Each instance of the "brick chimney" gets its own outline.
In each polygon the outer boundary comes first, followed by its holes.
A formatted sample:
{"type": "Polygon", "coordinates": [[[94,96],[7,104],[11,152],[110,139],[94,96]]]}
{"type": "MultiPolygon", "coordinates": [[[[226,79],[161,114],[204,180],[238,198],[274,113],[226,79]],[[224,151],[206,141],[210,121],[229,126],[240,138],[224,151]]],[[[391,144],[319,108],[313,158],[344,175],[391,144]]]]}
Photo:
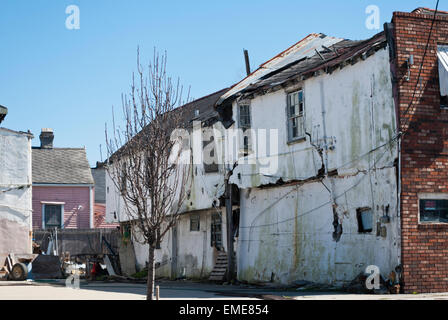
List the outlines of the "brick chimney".
{"type": "Polygon", "coordinates": [[[53,129],[49,128],[42,128],[41,133],[39,137],[40,137],[41,144],[41,148],[46,149],[51,149],[53,148],[53,144],[54,136],[53,129]]]}

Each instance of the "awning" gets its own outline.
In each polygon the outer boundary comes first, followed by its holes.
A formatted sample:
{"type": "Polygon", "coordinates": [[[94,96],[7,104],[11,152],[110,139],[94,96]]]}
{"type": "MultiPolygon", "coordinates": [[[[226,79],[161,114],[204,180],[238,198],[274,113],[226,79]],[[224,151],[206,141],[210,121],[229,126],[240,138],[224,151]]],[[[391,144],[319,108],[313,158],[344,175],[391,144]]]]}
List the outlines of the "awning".
{"type": "Polygon", "coordinates": [[[438,59],[439,79],[440,91],[440,95],[443,96],[447,96],[448,94],[448,46],[446,45],[440,45],[439,44],[437,53],[438,59]]]}

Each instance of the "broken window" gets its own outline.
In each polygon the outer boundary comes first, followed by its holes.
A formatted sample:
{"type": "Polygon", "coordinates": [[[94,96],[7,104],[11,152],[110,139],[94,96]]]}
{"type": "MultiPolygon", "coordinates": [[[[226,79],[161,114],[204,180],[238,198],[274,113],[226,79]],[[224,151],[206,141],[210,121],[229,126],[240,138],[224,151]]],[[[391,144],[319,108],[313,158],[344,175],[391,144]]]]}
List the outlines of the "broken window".
{"type": "Polygon", "coordinates": [[[214,246],[219,249],[222,248],[222,222],[220,214],[216,213],[212,213],[211,230],[211,244],[212,248],[214,246]]]}
{"type": "Polygon", "coordinates": [[[420,199],[419,203],[420,207],[420,222],[429,222],[448,223],[448,200],[444,199],[420,199]]]}
{"type": "Polygon", "coordinates": [[[373,217],[371,208],[358,208],[357,210],[358,230],[359,233],[368,233],[372,232],[373,226],[373,217]]]}
{"type": "Polygon", "coordinates": [[[304,91],[300,90],[295,92],[289,93],[287,96],[287,103],[288,125],[288,140],[291,141],[303,138],[305,136],[304,123],[304,105],[303,92],[304,91]]]}
{"type": "MultiPolygon", "coordinates": [[[[214,140],[214,136],[212,135],[211,135],[208,140],[203,140],[203,160],[204,169],[205,173],[209,173],[218,172],[219,170],[217,155],[215,151],[216,149],[216,144],[214,140]]],[[[207,139],[207,137],[203,137],[203,139],[207,139]]]]}
{"type": "Polygon", "coordinates": [[[239,127],[245,129],[251,128],[251,119],[250,108],[250,104],[240,104],[238,105],[239,117],[239,127]]]}
{"type": "Polygon", "coordinates": [[[44,229],[59,228],[61,228],[62,224],[62,206],[60,205],[46,205],[48,204],[44,205],[44,229]]]}
{"type": "Polygon", "coordinates": [[[190,215],[190,231],[200,231],[200,218],[198,214],[194,214],[190,215]]]}
{"type": "Polygon", "coordinates": [[[442,108],[448,108],[448,45],[438,45],[437,51],[438,61],[439,82],[440,92],[440,103],[442,108]]]}

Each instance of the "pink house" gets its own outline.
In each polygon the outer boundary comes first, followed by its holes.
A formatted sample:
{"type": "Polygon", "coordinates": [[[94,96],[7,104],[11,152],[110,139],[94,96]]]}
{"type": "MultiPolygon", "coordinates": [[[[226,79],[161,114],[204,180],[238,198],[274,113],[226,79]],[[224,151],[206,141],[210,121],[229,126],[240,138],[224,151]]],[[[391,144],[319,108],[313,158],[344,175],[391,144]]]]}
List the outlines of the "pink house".
{"type": "Polygon", "coordinates": [[[43,129],[40,135],[41,147],[32,147],[32,174],[33,180],[32,187],[33,229],[64,228],[94,228],[94,182],[84,148],[53,148],[54,133],[52,129],[43,129]]]}

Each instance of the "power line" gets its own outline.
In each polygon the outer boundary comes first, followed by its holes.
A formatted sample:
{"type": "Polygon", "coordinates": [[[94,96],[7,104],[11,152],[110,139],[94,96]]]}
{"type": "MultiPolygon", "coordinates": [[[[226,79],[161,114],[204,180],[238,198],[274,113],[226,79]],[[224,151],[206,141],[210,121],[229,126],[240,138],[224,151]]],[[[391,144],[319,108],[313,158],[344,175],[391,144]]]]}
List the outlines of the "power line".
{"type": "MultiPolygon", "coordinates": [[[[258,228],[276,225],[294,220],[300,217],[307,215],[316,211],[321,208],[326,206],[333,202],[330,200],[326,202],[297,216],[273,223],[266,224],[253,226],[240,226],[241,229],[247,229],[258,228]]],[[[341,197],[359,185],[361,182],[367,175],[371,170],[372,172],[372,167],[370,167],[364,175],[364,176],[359,179],[354,185],[347,189],[339,195],[335,196],[335,200],[341,197]]],[[[264,210],[261,212],[264,212],[294,191],[297,191],[299,186],[296,186],[296,188],[288,192],[275,202],[264,210]]],[[[384,156],[388,150],[386,149],[378,160],[384,156]]]]}
{"type": "MultiPolygon", "coordinates": [[[[370,150],[364,154],[361,155],[356,158],[349,161],[345,163],[334,169],[334,170],[338,170],[346,167],[347,166],[368,156],[372,153],[388,145],[389,145],[402,135],[399,133],[395,135],[395,136],[385,143],[381,145],[370,150]]],[[[311,178],[309,177],[296,177],[282,176],[270,175],[258,173],[252,173],[250,174],[241,174],[241,176],[251,176],[260,175],[271,178],[275,178],[279,179],[281,178],[291,180],[305,180],[311,178]]],[[[300,151],[302,150],[297,150],[294,152],[300,151]]]]}

